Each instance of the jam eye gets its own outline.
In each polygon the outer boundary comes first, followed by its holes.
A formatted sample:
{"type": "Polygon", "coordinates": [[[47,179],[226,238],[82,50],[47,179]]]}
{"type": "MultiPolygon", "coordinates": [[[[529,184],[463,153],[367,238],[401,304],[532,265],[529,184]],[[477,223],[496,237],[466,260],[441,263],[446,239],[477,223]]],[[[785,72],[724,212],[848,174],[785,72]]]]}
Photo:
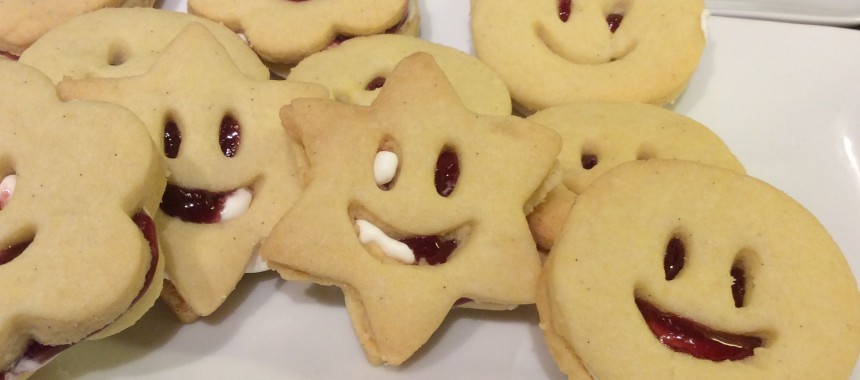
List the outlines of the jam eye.
{"type": "Polygon", "coordinates": [[[239,123],[232,115],[227,115],[222,118],[219,131],[219,141],[222,152],[225,157],[233,157],[236,155],[240,145],[241,135],[241,128],[239,123]]]}
{"type": "Polygon", "coordinates": [[[558,16],[562,22],[567,22],[570,16],[572,7],[572,0],[558,0],[558,16]]]}
{"type": "Polygon", "coordinates": [[[17,175],[13,173],[5,176],[0,181],[0,210],[4,209],[11,200],[14,194],[17,183],[17,175]]]}
{"type": "Polygon", "coordinates": [[[174,120],[169,119],[165,122],[164,131],[164,150],[166,158],[176,158],[178,154],[181,143],[181,133],[177,124],[174,120]]]}
{"type": "Polygon", "coordinates": [[[599,162],[597,155],[593,154],[589,154],[583,153],[581,156],[581,164],[584,169],[589,170],[595,167],[599,162]]]}
{"type": "Polygon", "coordinates": [[[744,306],[746,293],[746,271],[742,262],[737,262],[731,267],[730,274],[733,279],[731,289],[735,307],[740,308],[744,306]]]}
{"type": "Polygon", "coordinates": [[[444,197],[448,197],[454,191],[460,175],[460,167],[458,155],[452,148],[446,147],[441,151],[437,160],[435,172],[435,185],[438,194],[444,197]]]}
{"type": "Polygon", "coordinates": [[[685,261],[685,246],[684,241],[677,237],[673,237],[669,241],[666,248],[664,259],[664,263],[665,279],[668,281],[673,280],[683,268],[685,261]]]}
{"type": "Polygon", "coordinates": [[[610,32],[615,33],[621,24],[624,17],[622,14],[616,13],[612,13],[606,16],[606,21],[609,28],[610,32]]]}
{"type": "Polygon", "coordinates": [[[365,90],[370,91],[372,91],[380,88],[384,86],[386,79],[385,77],[380,77],[378,76],[373,79],[366,85],[365,90]]]}

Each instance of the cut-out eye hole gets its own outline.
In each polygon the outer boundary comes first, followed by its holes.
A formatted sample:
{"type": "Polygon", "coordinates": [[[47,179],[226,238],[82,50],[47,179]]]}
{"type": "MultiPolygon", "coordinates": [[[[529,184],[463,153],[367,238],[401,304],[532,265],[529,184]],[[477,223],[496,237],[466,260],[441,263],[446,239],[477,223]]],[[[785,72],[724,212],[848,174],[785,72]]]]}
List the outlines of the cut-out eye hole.
{"type": "Polygon", "coordinates": [[[572,0],[558,0],[558,13],[559,17],[562,22],[567,22],[570,16],[572,7],[572,0]]]}
{"type": "Polygon", "coordinates": [[[174,120],[169,119],[165,122],[164,131],[164,150],[166,158],[176,158],[178,154],[181,143],[181,133],[177,124],[174,120]]]}
{"type": "Polygon", "coordinates": [[[683,240],[677,237],[673,237],[669,241],[666,248],[664,259],[664,263],[665,279],[668,281],[672,280],[676,277],[683,267],[685,262],[686,249],[683,240]]]}
{"type": "Polygon", "coordinates": [[[109,49],[108,62],[109,66],[119,66],[127,62],[128,56],[127,48],[121,45],[114,45],[109,49]]]}
{"type": "Polygon", "coordinates": [[[435,184],[437,193],[444,197],[448,197],[454,191],[460,175],[460,167],[458,155],[456,153],[453,149],[447,147],[441,151],[436,163],[435,176],[435,184]]]}
{"type": "Polygon", "coordinates": [[[386,79],[385,77],[376,77],[369,82],[368,83],[365,88],[368,91],[372,91],[380,88],[384,86],[386,79]]]}
{"type": "Polygon", "coordinates": [[[222,119],[219,131],[219,141],[222,152],[225,157],[233,157],[236,155],[240,145],[241,135],[241,128],[239,123],[232,115],[225,115],[222,119]]]}
{"type": "Polygon", "coordinates": [[[740,308],[744,306],[746,291],[746,272],[742,262],[737,262],[731,267],[730,274],[733,279],[731,287],[735,308],[740,308]]]}
{"type": "Polygon", "coordinates": [[[615,33],[621,24],[624,17],[622,14],[616,13],[612,13],[607,15],[606,19],[610,32],[615,33]]]}
{"type": "Polygon", "coordinates": [[[584,169],[589,170],[593,168],[597,165],[599,160],[597,156],[593,154],[587,154],[583,153],[581,157],[581,164],[584,169]]]}
{"type": "Polygon", "coordinates": [[[0,250],[0,265],[2,265],[10,262],[21,255],[29,246],[32,241],[33,240],[29,240],[24,242],[11,245],[4,248],[0,250]]]}
{"type": "Polygon", "coordinates": [[[3,177],[0,181],[0,210],[4,209],[10,201],[13,196],[17,182],[17,174],[10,174],[3,177]]]}
{"type": "Polygon", "coordinates": [[[375,181],[378,187],[383,190],[389,190],[393,187],[396,176],[398,172],[399,164],[399,158],[395,152],[384,150],[379,150],[375,156],[373,168],[375,181]]]}

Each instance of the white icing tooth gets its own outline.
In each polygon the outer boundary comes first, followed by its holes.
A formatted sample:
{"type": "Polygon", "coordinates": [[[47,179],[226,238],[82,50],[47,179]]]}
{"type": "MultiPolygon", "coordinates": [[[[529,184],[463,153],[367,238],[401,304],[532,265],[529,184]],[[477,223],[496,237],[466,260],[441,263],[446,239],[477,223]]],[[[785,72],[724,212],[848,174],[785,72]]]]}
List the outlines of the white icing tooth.
{"type": "Polygon", "coordinates": [[[386,255],[400,262],[407,264],[415,264],[415,257],[411,248],[406,244],[391,238],[373,224],[365,220],[357,219],[356,224],[359,230],[359,241],[363,244],[375,243],[386,255]]]}
{"type": "Polygon", "coordinates": [[[374,177],[377,185],[381,186],[390,183],[395,177],[399,163],[399,158],[395,153],[388,151],[379,151],[376,155],[374,162],[374,177]]]}
{"type": "Polygon", "coordinates": [[[17,180],[17,176],[14,174],[5,176],[0,183],[0,209],[3,209],[12,197],[16,186],[17,180]]]}
{"type": "Polygon", "coordinates": [[[248,209],[252,200],[253,195],[249,189],[245,188],[240,188],[229,195],[226,200],[222,211],[221,212],[221,221],[229,220],[237,217],[245,213],[248,209]]]}

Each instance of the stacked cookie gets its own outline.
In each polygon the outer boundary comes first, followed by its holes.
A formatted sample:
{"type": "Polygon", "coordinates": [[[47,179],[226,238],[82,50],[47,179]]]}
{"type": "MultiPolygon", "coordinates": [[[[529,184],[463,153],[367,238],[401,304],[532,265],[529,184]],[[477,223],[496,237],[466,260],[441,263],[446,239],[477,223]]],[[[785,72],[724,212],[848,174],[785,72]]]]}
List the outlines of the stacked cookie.
{"type": "MultiPolygon", "coordinates": [[[[246,273],[273,269],[284,279],[340,287],[353,327],[370,364],[406,364],[436,333],[453,307],[503,311],[536,302],[548,347],[559,367],[572,378],[663,378],[672,376],[725,378],[846,377],[860,350],[860,294],[841,251],[814,217],[777,189],[751,177],[719,137],[702,124],[661,107],[680,95],[698,64],[704,43],[701,1],[669,0],[657,2],[537,1],[527,4],[473,0],[472,29],[477,58],[418,38],[419,3],[413,0],[335,3],[309,0],[235,2],[190,0],[188,14],[143,8],[99,10],[74,18],[48,32],[20,55],[20,63],[0,62],[0,74],[19,84],[3,93],[20,94],[5,112],[44,103],[60,109],[89,107],[101,123],[109,117],[135,142],[112,157],[107,141],[84,156],[58,151],[40,155],[45,172],[62,156],[67,176],[86,178],[68,186],[30,175],[28,152],[42,139],[69,139],[64,128],[23,130],[16,125],[39,124],[37,114],[11,122],[0,150],[0,220],[1,224],[0,279],[16,290],[9,304],[26,304],[20,275],[39,265],[42,224],[21,218],[48,205],[25,201],[51,189],[101,186],[113,190],[104,198],[121,197],[116,215],[139,223],[144,233],[112,232],[121,259],[106,260],[101,250],[84,261],[95,282],[121,284],[93,302],[46,300],[46,318],[14,310],[0,320],[0,375],[26,376],[67,345],[120,331],[151,306],[158,291],[180,321],[190,323],[219,309],[246,273]],[[104,161],[106,180],[90,183],[94,156],[104,161]],[[148,225],[158,232],[160,242],[141,243],[148,225]],[[56,317],[73,309],[81,315],[56,317]]],[[[39,283],[54,290],[79,277],[59,276],[39,283]]],[[[75,260],[70,251],[57,249],[58,266],[75,260]]],[[[79,217],[64,208],[45,222],[79,217]]]]}

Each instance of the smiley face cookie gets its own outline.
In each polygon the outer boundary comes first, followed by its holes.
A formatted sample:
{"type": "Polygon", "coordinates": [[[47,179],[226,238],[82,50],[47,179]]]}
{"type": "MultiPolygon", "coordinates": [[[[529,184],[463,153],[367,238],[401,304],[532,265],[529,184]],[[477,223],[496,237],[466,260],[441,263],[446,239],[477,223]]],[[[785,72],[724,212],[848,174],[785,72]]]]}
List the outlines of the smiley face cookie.
{"type": "Polygon", "coordinates": [[[51,29],[76,16],[107,7],[152,7],[155,0],[111,0],[43,1],[9,0],[0,2],[0,27],[0,50],[18,56],[35,41],[51,29]]]}
{"type": "Polygon", "coordinates": [[[599,379],[662,379],[671,378],[724,379],[848,378],[860,351],[860,293],[842,252],[816,218],[786,194],[752,177],[713,166],[678,160],[651,160],[626,163],[603,175],[578,197],[563,231],[545,266],[538,304],[543,329],[554,357],[571,379],[590,374],[599,379]]]}
{"type": "Polygon", "coordinates": [[[66,77],[77,79],[96,77],[112,78],[139,75],[145,73],[157,59],[166,46],[190,23],[198,23],[206,27],[226,49],[230,57],[243,73],[252,78],[269,79],[268,69],[242,39],[223,25],[188,14],[148,8],[108,8],[89,13],[75,18],[47,33],[29,48],[20,58],[22,62],[37,68],[47,74],[56,84],[66,77]]]}
{"type": "Polygon", "coordinates": [[[554,132],[512,116],[481,116],[468,111],[430,55],[417,53],[403,60],[393,71],[376,100],[368,107],[321,100],[298,100],[281,111],[285,127],[302,140],[308,160],[307,185],[299,201],[276,226],[261,248],[261,255],[285,278],[341,287],[356,332],[370,363],[399,365],[409,358],[437,329],[453,305],[467,300],[490,305],[532,304],[541,263],[523,214],[550,175],[561,142],[554,132]]]}
{"type": "Polygon", "coordinates": [[[701,21],[704,8],[702,0],[623,1],[594,0],[475,0],[471,4],[472,35],[477,56],[498,72],[508,85],[514,100],[524,113],[530,113],[556,104],[588,100],[644,102],[659,105],[671,102],[681,93],[697,66],[705,44],[701,21]]]}
{"type": "Polygon", "coordinates": [[[82,340],[106,336],[128,327],[153,305],[161,289],[163,264],[152,219],[165,185],[165,167],[140,120],[127,110],[114,105],[90,102],[61,103],[50,80],[32,67],[9,61],[0,61],[0,219],[0,308],[0,379],[25,377],[66,348],[82,340]]]}
{"type": "Polygon", "coordinates": [[[263,60],[274,63],[295,64],[305,57],[341,42],[351,37],[384,33],[402,34],[417,36],[420,22],[417,0],[246,0],[239,2],[231,0],[188,0],[188,12],[220,22],[232,29],[245,35],[253,48],[263,60]]]}
{"type": "Polygon", "coordinates": [[[582,102],[551,107],[529,116],[528,120],[548,127],[559,133],[563,141],[559,159],[562,176],[562,187],[553,190],[545,201],[528,218],[539,245],[546,250],[550,248],[576,195],[583,191],[595,180],[614,167],[629,161],[652,159],[682,159],[714,165],[745,173],[743,166],[722,140],[707,127],[690,118],[659,107],[645,104],[617,102],[582,102]]]}
{"type": "MultiPolygon", "coordinates": [[[[243,75],[208,29],[198,24],[191,24],[169,45],[149,71],[141,76],[109,79],[65,80],[58,85],[58,92],[66,99],[87,99],[117,102],[138,114],[144,122],[157,146],[163,150],[171,174],[156,220],[159,226],[166,257],[169,280],[182,302],[173,302],[178,314],[186,322],[213,312],[232,291],[244,273],[257,246],[284,212],[293,204],[301,189],[295,158],[294,144],[283,130],[278,113],[281,106],[298,97],[327,97],[327,91],[322,86],[286,81],[255,80],[243,75]]],[[[167,300],[176,301],[172,292],[165,292],[167,300]]]]}

